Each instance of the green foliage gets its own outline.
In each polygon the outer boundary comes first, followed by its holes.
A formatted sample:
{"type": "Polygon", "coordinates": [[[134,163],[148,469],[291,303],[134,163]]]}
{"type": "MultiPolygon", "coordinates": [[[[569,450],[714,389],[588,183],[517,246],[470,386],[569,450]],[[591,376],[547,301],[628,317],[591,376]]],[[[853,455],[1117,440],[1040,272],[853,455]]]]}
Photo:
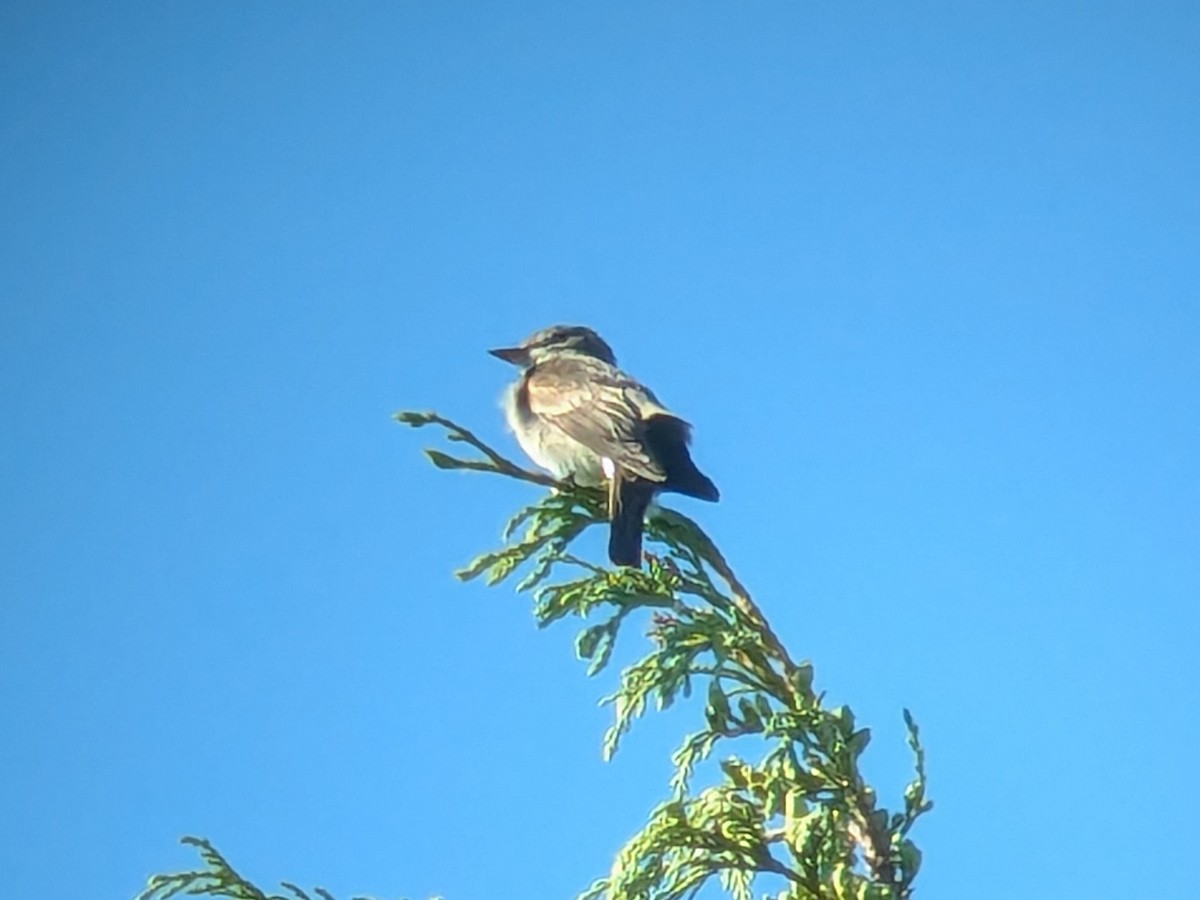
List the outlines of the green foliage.
{"type": "MultiPolygon", "coordinates": [[[[685,738],[672,758],[671,794],[621,850],[609,873],[586,890],[578,900],[672,900],[691,897],[713,879],[735,900],[752,900],[756,886],[777,890],[775,900],[904,900],[910,896],[922,856],[908,836],[915,822],[933,806],[927,798],[924,752],[911,713],[903,711],[916,774],[905,790],[903,811],[888,812],[862,777],[858,763],[871,738],[847,706],[828,708],[815,688],[812,664],[793,661],[762,613],[709,538],[689,517],[660,509],[647,523],[647,565],[642,569],[599,567],[570,553],[571,543],[589,527],[606,522],[602,492],[563,483],[515,465],[458,425],[435,414],[407,412],[395,416],[403,425],[441,427],[449,440],[473,446],[482,456],[462,459],[438,450],[425,451],[437,468],[493,472],[554,489],[512,517],[503,530],[503,547],[480,556],[455,574],[462,580],[481,578],[493,586],[525,570],[515,589],[531,594],[535,616],[541,627],[571,616],[586,620],[575,647],[592,675],[606,668],[622,628],[634,619],[647,622],[650,651],[621,672],[617,689],[608,699],[615,717],[604,737],[604,754],[610,758],[633,725],[650,708],[665,709],[681,698],[703,697],[703,725],[685,738]],[[716,784],[694,788],[697,767],[720,745],[728,747],[716,784]]],[[[312,897],[285,882],[293,896],[267,895],[242,880],[207,842],[185,839],[199,848],[206,870],[154,877],[138,900],[163,900],[183,894],[203,894],[241,900],[333,900],[320,889],[312,897]]]]}
{"type": "MultiPolygon", "coordinates": [[[[870,730],[859,728],[849,707],[827,708],[815,690],[812,664],[794,662],[715,546],[694,522],[675,511],[661,510],[647,523],[648,560],[645,569],[600,568],[570,554],[570,543],[588,527],[606,521],[601,492],[551,482],[555,491],[517,513],[503,532],[504,547],[478,557],[457,575],[498,584],[525,567],[529,572],[515,587],[532,595],[534,612],[540,626],[574,615],[587,621],[575,645],[592,675],[606,667],[621,629],[640,611],[649,618],[650,652],[623,670],[616,692],[606,699],[616,715],[603,740],[606,758],[613,754],[636,720],[650,708],[664,709],[693,693],[704,698],[703,727],[687,736],[673,757],[672,797],[653,811],[646,826],[625,845],[609,874],[583,894],[581,900],[672,900],[691,896],[715,875],[734,900],[750,900],[756,877],[774,876],[784,898],[900,900],[910,895],[921,856],[907,836],[915,821],[932,807],[925,794],[924,754],[911,714],[904,712],[917,773],[905,792],[905,810],[893,814],[881,807],[859,771],[859,759],[870,741],[870,730]],[[696,767],[724,742],[732,752],[720,765],[724,781],[698,790],[691,788],[696,767]],[[750,760],[732,753],[734,740],[757,756],[750,760]]],[[[438,467],[490,471],[544,484],[548,479],[515,466],[456,424],[433,414],[401,413],[397,420],[415,427],[441,425],[451,440],[470,444],[483,454],[483,459],[460,459],[432,450],[438,467]]]]}
{"type": "MultiPolygon", "coordinates": [[[[185,836],[181,842],[195,847],[204,865],[203,869],[151,876],[147,888],[135,900],[164,900],[184,896],[208,896],[238,900],[336,900],[329,892],[319,887],[309,892],[289,882],[280,883],[286,894],[267,894],[235,871],[222,854],[205,839],[185,836]]],[[[350,900],[372,900],[366,897],[355,897],[350,900]]]]}

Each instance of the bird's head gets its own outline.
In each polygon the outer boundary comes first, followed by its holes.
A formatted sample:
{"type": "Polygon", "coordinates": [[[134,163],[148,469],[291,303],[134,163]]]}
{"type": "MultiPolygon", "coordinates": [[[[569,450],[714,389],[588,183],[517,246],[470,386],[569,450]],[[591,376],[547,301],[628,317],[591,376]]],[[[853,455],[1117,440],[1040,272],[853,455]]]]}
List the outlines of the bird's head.
{"type": "Polygon", "coordinates": [[[574,353],[594,357],[615,366],[615,357],[610,347],[595,331],[583,326],[555,325],[534,333],[515,347],[490,350],[491,354],[507,362],[523,367],[527,367],[560,353],[574,353]]]}

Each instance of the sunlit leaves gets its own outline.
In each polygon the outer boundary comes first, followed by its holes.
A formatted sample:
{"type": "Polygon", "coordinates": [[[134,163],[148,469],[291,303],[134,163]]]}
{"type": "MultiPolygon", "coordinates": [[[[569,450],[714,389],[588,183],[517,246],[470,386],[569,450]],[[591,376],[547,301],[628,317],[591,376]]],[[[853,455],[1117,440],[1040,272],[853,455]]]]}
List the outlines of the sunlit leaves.
{"type": "MultiPolygon", "coordinates": [[[[438,469],[490,472],[552,489],[511,517],[502,529],[501,546],[478,557],[455,574],[463,581],[481,577],[491,586],[522,572],[515,589],[530,596],[539,627],[573,616],[585,621],[574,647],[592,675],[609,665],[620,630],[632,621],[644,623],[649,651],[621,671],[615,691],[607,699],[615,717],[603,740],[604,756],[611,757],[634,722],[652,708],[663,710],[695,693],[702,701],[702,728],[687,735],[672,757],[671,799],[657,807],[617,856],[609,873],[581,895],[581,900],[685,900],[714,880],[733,900],[751,900],[761,880],[777,900],[906,900],[923,858],[908,834],[917,820],[933,806],[926,796],[925,754],[912,715],[903,711],[916,774],[904,791],[904,810],[893,812],[879,806],[857,765],[871,738],[847,706],[827,708],[814,688],[813,665],[794,661],[711,540],[689,517],[659,508],[646,523],[646,566],[612,569],[572,554],[572,543],[591,526],[606,522],[605,495],[518,467],[459,425],[432,412],[401,412],[395,420],[411,427],[439,426],[450,441],[472,447],[479,455],[467,459],[429,448],[426,455],[438,469]],[[719,767],[703,765],[719,746],[728,750],[719,767]],[[694,787],[701,775],[710,776],[708,786],[694,787]]],[[[195,871],[155,876],[137,900],[165,900],[184,895],[204,895],[232,900],[333,900],[322,888],[310,893],[284,882],[285,894],[266,894],[240,876],[209,843],[191,838],[205,866],[195,871]]]]}
{"type": "MultiPolygon", "coordinates": [[[[280,886],[286,893],[267,893],[240,875],[210,842],[202,838],[184,837],[181,842],[195,848],[204,867],[197,870],[151,876],[146,889],[137,896],[136,900],[164,900],[184,896],[208,896],[233,900],[334,900],[333,894],[319,887],[307,891],[285,880],[280,886]]],[[[360,895],[349,900],[372,900],[360,895]]]]}
{"type": "MultiPolygon", "coordinates": [[[[503,546],[474,560],[458,576],[498,583],[525,566],[526,572],[516,589],[532,592],[535,617],[541,627],[572,615],[587,620],[576,641],[576,651],[593,675],[607,666],[620,630],[640,612],[647,625],[649,651],[621,671],[616,690],[607,698],[615,717],[603,740],[603,755],[610,758],[635,721],[651,709],[664,709],[700,690],[703,728],[687,736],[673,756],[672,800],[660,806],[619,855],[610,873],[582,896],[612,900],[670,900],[689,896],[714,877],[734,900],[750,900],[757,876],[782,878],[788,887],[780,897],[899,900],[907,896],[921,857],[905,834],[926,809],[924,758],[911,717],[905,713],[918,774],[905,793],[905,811],[892,814],[880,808],[858,769],[858,761],[870,742],[870,730],[858,727],[850,707],[826,708],[815,690],[812,663],[794,663],[711,540],[689,518],[669,509],[658,509],[647,522],[647,563],[644,569],[610,569],[571,555],[572,542],[589,526],[605,521],[604,497],[597,491],[555,484],[553,492],[515,514],[503,530],[503,546]],[[721,744],[734,742],[761,757],[756,764],[743,752],[720,763],[722,780],[693,793],[692,783],[702,762],[721,744]]],[[[518,469],[460,427],[432,414],[403,414],[399,419],[409,425],[442,424],[452,439],[474,445],[484,458],[464,461],[432,450],[431,459],[437,467],[487,470],[539,482],[544,478],[518,469]]]]}

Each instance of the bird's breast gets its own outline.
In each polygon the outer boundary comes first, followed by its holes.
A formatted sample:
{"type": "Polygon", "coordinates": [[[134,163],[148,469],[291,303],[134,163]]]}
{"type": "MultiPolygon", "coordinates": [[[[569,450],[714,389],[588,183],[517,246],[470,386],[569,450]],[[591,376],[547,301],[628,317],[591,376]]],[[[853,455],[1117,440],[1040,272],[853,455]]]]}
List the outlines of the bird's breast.
{"type": "Polygon", "coordinates": [[[560,479],[570,478],[581,485],[598,485],[604,482],[603,464],[600,456],[562,431],[547,417],[540,416],[530,408],[526,380],[523,378],[509,388],[505,396],[505,412],[508,423],[524,452],[539,466],[560,479]]]}

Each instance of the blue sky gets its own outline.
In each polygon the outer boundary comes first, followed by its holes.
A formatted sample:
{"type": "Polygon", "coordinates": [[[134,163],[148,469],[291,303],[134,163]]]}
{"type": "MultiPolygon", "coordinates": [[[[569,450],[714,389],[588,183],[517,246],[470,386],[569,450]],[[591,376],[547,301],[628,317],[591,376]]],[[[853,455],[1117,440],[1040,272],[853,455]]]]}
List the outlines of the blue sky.
{"type": "Polygon", "coordinates": [[[515,454],[497,404],[510,370],[483,352],[555,321],[590,323],[609,339],[623,364],[696,425],[695,458],[723,491],[719,506],[677,501],[710,529],[796,656],[814,660],[820,685],[875,730],[865,763],[885,802],[896,803],[909,770],[899,710],[910,706],[924,729],[935,809],[915,834],[925,853],[920,898],[1185,896],[1194,886],[1200,566],[1200,62],[1200,10],[1190,3],[700,3],[172,4],[8,3],[0,13],[0,417],[0,709],[0,869],[11,897],[131,897],[150,873],[192,864],[179,835],[209,836],[253,877],[391,897],[570,897],[597,877],[667,789],[668,755],[698,708],[643,722],[611,765],[598,752],[613,675],[587,680],[568,628],[537,632],[523,597],[453,581],[451,570],[494,543],[507,514],[536,495],[529,486],[432,470],[418,453],[426,438],[388,421],[401,408],[436,408],[515,454]]]}

